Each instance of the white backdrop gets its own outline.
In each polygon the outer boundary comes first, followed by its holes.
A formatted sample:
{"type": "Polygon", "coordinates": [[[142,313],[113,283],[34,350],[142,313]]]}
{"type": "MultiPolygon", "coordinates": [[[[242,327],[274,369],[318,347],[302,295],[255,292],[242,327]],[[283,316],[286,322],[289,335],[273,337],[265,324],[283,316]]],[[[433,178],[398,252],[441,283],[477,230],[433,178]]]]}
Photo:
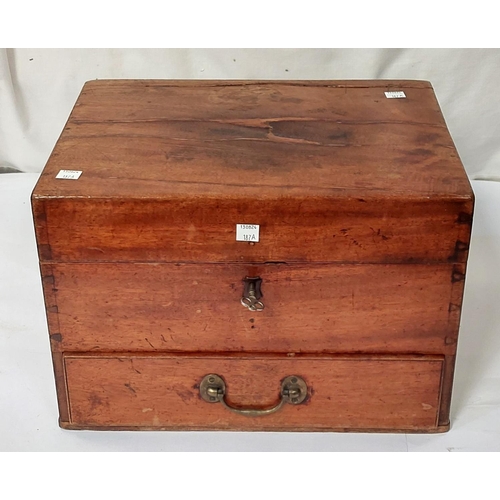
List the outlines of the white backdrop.
{"type": "Polygon", "coordinates": [[[84,82],[88,80],[110,78],[211,79],[428,79],[433,85],[451,133],[468,174],[473,179],[500,180],[500,50],[496,49],[0,49],[0,167],[10,167],[27,172],[41,171],[61,131],[84,82]]]}

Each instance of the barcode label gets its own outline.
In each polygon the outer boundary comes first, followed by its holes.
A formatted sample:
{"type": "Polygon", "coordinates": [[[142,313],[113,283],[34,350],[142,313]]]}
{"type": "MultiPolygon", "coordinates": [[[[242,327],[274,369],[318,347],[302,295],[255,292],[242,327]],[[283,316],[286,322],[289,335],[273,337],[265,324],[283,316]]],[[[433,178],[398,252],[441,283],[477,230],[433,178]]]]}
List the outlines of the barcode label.
{"type": "Polygon", "coordinates": [[[260,225],[252,224],[236,224],[236,241],[259,242],[260,225]]]}
{"type": "Polygon", "coordinates": [[[404,92],[402,91],[388,91],[390,92],[385,92],[386,99],[387,98],[406,98],[406,96],[404,92]]]}
{"type": "Polygon", "coordinates": [[[79,178],[82,173],[82,171],[67,170],[60,170],[58,174],[56,176],[57,179],[70,179],[75,180],[79,178]]]}

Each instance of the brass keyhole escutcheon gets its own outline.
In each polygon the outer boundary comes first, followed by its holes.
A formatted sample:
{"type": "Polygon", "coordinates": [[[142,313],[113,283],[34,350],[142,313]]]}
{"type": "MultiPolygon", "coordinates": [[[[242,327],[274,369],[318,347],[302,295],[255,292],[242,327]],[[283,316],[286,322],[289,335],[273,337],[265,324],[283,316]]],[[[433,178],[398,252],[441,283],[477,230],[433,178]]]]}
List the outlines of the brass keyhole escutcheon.
{"type": "Polygon", "coordinates": [[[247,277],[243,279],[244,288],[243,293],[241,300],[241,304],[247,308],[251,311],[262,311],[264,308],[264,303],[260,300],[262,297],[261,287],[262,279],[259,277],[247,277]]]}

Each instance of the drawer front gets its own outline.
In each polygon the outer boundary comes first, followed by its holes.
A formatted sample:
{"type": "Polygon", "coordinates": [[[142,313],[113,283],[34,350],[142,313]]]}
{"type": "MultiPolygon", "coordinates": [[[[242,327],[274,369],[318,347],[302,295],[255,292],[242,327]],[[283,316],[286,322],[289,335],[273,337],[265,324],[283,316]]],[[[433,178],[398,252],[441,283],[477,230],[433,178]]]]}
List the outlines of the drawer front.
{"type": "Polygon", "coordinates": [[[450,354],[455,348],[463,285],[463,274],[457,272],[457,265],[249,265],[99,264],[63,264],[41,265],[45,276],[50,279],[46,293],[54,293],[56,307],[48,307],[54,349],[61,351],[99,351],[282,352],[338,352],[450,354]],[[242,280],[247,276],[261,276],[264,310],[252,311],[240,304],[244,288],[242,280]]]}
{"type": "Polygon", "coordinates": [[[70,421],[61,425],[71,428],[87,428],[200,429],[263,430],[420,430],[436,430],[443,361],[438,357],[383,357],[341,356],[333,357],[221,356],[81,355],[65,355],[65,367],[69,399],[70,421]],[[200,385],[207,374],[217,374],[226,382],[225,403],[234,408],[260,410],[271,408],[280,402],[281,381],[289,376],[301,377],[307,385],[305,400],[300,404],[285,404],[275,413],[256,416],[241,415],[225,408],[221,402],[209,403],[200,396],[200,385]]]}

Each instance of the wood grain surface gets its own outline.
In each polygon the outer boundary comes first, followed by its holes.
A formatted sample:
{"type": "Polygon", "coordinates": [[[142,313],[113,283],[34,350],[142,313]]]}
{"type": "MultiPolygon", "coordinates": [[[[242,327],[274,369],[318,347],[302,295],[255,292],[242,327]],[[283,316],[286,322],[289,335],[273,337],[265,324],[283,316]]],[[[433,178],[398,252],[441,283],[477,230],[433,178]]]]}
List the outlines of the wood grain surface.
{"type": "Polygon", "coordinates": [[[67,261],[228,262],[417,262],[466,261],[473,201],[472,191],[432,90],[428,82],[389,81],[383,82],[285,82],[93,81],[85,87],[32,195],[37,228],[41,260],[67,261]],[[255,247],[235,240],[235,227],[237,223],[260,224],[262,237],[255,247]],[[79,180],[63,180],[54,178],[60,169],[82,170],[79,180]],[[406,99],[387,99],[383,91],[405,88],[406,99]]]}
{"type": "Polygon", "coordinates": [[[284,428],[291,430],[322,430],[376,428],[380,430],[399,428],[418,430],[436,430],[442,367],[442,359],[430,357],[383,358],[371,357],[310,357],[214,356],[158,357],[121,355],[107,356],[82,355],[65,355],[65,361],[69,391],[70,419],[73,427],[126,426],[196,429],[269,430],[284,428]],[[267,416],[253,417],[243,416],[230,412],[219,403],[211,404],[202,400],[199,395],[199,385],[203,376],[214,372],[224,378],[227,389],[226,402],[235,407],[266,408],[279,402],[280,381],[289,374],[303,377],[308,385],[308,399],[299,406],[286,405],[278,412],[267,416]]]}
{"type": "Polygon", "coordinates": [[[33,192],[32,202],[62,426],[67,428],[114,429],[335,430],[441,432],[449,427],[451,392],[474,203],[473,193],[429,81],[234,81],[104,80],[87,82],[33,192]],[[277,403],[280,380],[291,373],[305,377],[311,389],[306,403],[261,419],[240,417],[198,398],[198,385],[205,373],[216,372],[225,378],[231,405],[265,407],[277,403]],[[240,303],[245,276],[261,276],[265,311],[252,313],[240,303]],[[253,244],[235,241],[235,224],[259,224],[260,242],[253,244]],[[78,180],[55,179],[61,169],[83,171],[78,180]],[[403,90],[404,99],[387,99],[384,91],[403,90]]]}
{"type": "Polygon", "coordinates": [[[69,351],[173,351],[312,352],[365,352],[454,354],[456,347],[459,318],[449,312],[452,287],[463,282],[452,283],[453,265],[249,265],[102,264],[52,264],[47,272],[52,272],[59,322],[53,349],[69,351]],[[243,280],[247,276],[261,276],[264,307],[262,312],[253,312],[242,306],[243,280]]]}
{"type": "Polygon", "coordinates": [[[423,82],[388,81],[384,82],[295,82],[279,81],[257,82],[185,82],[164,80],[155,82],[133,81],[93,81],[86,84],[53,153],[50,158],[35,192],[40,196],[101,197],[170,197],[174,195],[233,197],[237,188],[239,195],[253,197],[286,196],[292,187],[294,195],[305,195],[348,193],[353,196],[363,196],[370,191],[409,196],[470,196],[471,189],[430,84],[423,82]],[[58,169],[84,170],[78,182],[54,180],[58,169]],[[383,91],[404,88],[406,99],[387,99],[383,91]]]}
{"type": "Polygon", "coordinates": [[[139,262],[353,262],[376,263],[464,262],[467,257],[470,235],[472,202],[390,200],[374,198],[323,200],[291,197],[258,203],[254,200],[236,198],[232,201],[210,200],[119,200],[58,199],[35,202],[35,214],[46,222],[37,227],[40,259],[67,262],[105,262],[116,261],[139,262]],[[238,224],[260,224],[260,241],[254,245],[236,240],[236,228],[238,224]]]}

